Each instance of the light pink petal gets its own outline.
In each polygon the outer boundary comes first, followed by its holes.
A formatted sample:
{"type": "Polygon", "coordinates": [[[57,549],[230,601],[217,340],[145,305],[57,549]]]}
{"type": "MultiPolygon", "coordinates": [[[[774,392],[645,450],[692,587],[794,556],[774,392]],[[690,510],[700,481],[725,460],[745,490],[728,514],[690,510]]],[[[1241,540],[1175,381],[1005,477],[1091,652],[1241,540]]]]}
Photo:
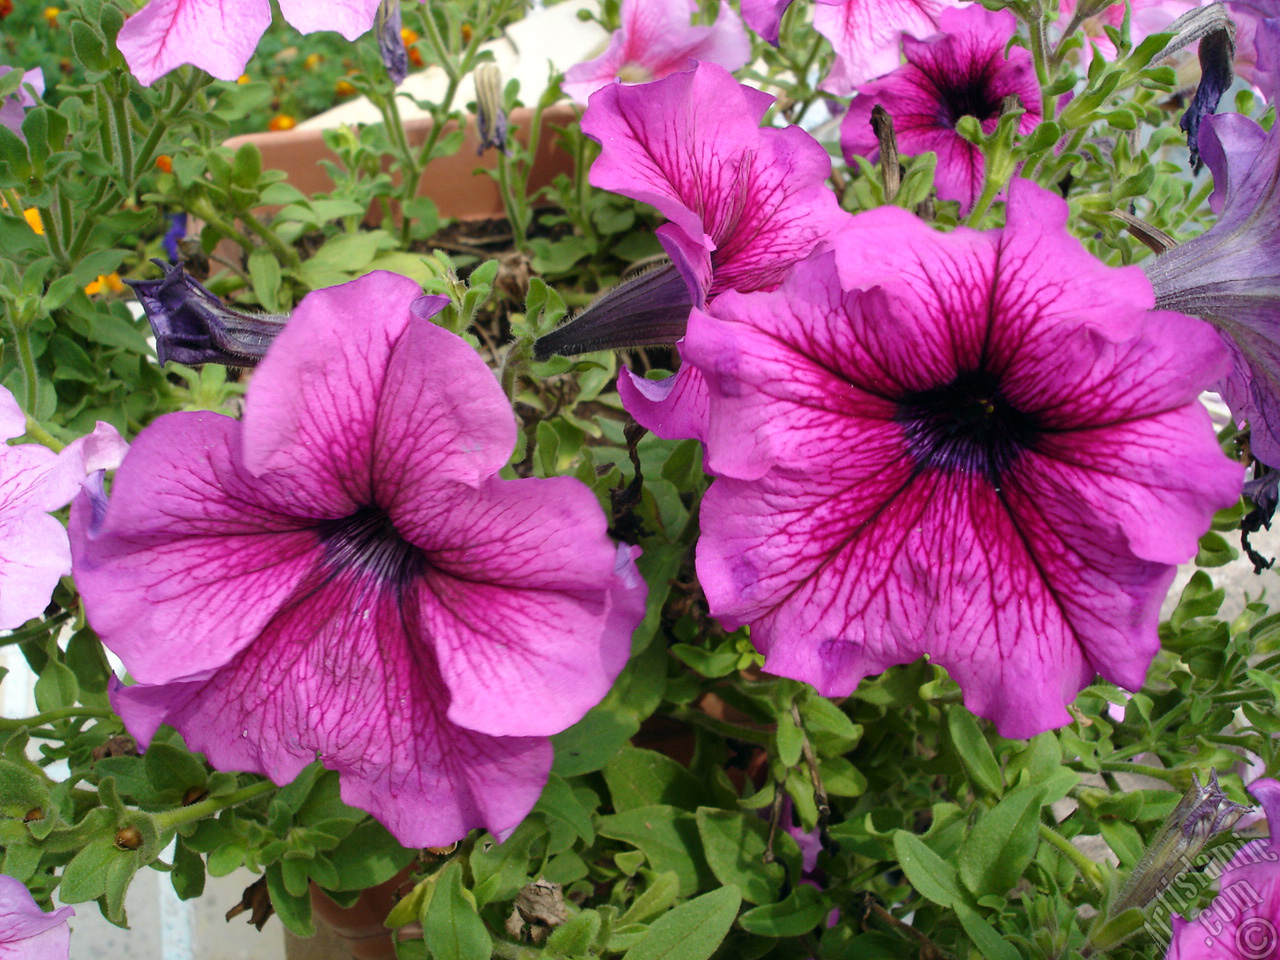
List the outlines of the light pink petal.
{"type": "Polygon", "coordinates": [[[943,10],[957,5],[956,0],[850,0],[840,5],[819,5],[814,8],[814,28],[830,40],[836,54],[835,64],[819,88],[838,96],[849,96],[861,83],[891,71],[899,62],[899,39],[903,33],[916,37],[928,37],[936,32],[939,17],[943,10]]]}
{"type": "Polygon", "coordinates": [[[448,845],[478,826],[502,835],[515,827],[538,798],[553,759],[549,741],[536,737],[489,737],[453,724],[447,717],[450,703],[432,651],[419,639],[431,628],[417,617],[425,599],[416,583],[402,599],[360,575],[344,574],[316,584],[305,600],[281,609],[251,646],[204,681],[118,689],[112,701],[133,735],[146,743],[162,721],[179,729],[190,748],[205,753],[213,767],[261,773],[282,784],[290,781],[314,758],[340,773],[344,801],[373,813],[407,847],[448,845]]]}
{"type": "Polygon", "coordinates": [[[46,511],[62,508],[75,497],[86,477],[97,470],[113,470],[120,465],[128,449],[128,445],[111,424],[99,421],[92,433],[71,442],[60,452],[43,485],[42,498],[46,511]]]}
{"type": "Polygon", "coordinates": [[[20,436],[26,432],[26,416],[11,392],[0,386],[0,440],[9,440],[20,436]]]}
{"type": "Polygon", "coordinates": [[[118,34],[118,45],[135,77],[144,85],[149,85],[166,73],[184,64],[191,64],[222,80],[234,80],[239,77],[271,20],[268,0],[151,0],[143,8],[129,17],[118,34]]]}
{"type": "Polygon", "coordinates": [[[36,510],[0,517],[0,629],[13,629],[31,619],[42,615],[61,577],[71,572],[71,554],[66,530],[59,521],[43,512],[36,510]]]}
{"type": "MultiPolygon", "coordinates": [[[[315,516],[347,516],[360,506],[372,504],[376,413],[385,388],[384,376],[392,349],[412,319],[411,305],[422,296],[420,286],[404,276],[378,271],[340,286],[315,291],[305,296],[257,369],[248,391],[244,421],[243,455],[246,468],[257,477],[269,476],[299,500],[299,508],[315,516]]],[[[492,451],[478,457],[465,452],[450,464],[450,480],[492,473],[492,451]]],[[[446,368],[434,367],[431,373],[439,377],[446,368]]],[[[436,311],[443,298],[433,298],[436,311]]]]}
{"type": "Polygon", "coordinates": [[[42,911],[24,884],[10,876],[0,875],[0,960],[67,960],[69,949],[69,929],[66,921],[76,913],[71,907],[63,907],[47,913],[42,911]]]}
{"type": "Polygon", "coordinates": [[[303,34],[324,30],[336,31],[349,41],[353,41],[373,27],[376,16],[379,0],[304,0],[278,0],[284,18],[303,34]]]}
{"type": "Polygon", "coordinates": [[[238,460],[241,425],[227,417],[208,413],[180,413],[161,417],[139,435],[117,474],[110,502],[98,528],[91,529],[93,507],[87,494],[78,497],[72,509],[71,526],[76,582],[84,597],[91,624],[137,678],[151,684],[196,676],[224,665],[258,635],[317,562],[322,551],[310,517],[281,514],[269,485],[255,479],[238,460]]]}

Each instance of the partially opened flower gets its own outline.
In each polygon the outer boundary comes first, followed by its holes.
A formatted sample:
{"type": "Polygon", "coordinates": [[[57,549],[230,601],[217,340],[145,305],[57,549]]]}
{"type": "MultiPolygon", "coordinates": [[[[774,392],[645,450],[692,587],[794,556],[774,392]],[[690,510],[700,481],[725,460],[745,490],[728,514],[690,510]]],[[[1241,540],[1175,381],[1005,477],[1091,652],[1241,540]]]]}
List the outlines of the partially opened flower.
{"type": "MultiPolygon", "coordinates": [[[[44,77],[41,69],[37,67],[26,72],[17,93],[0,101],[0,123],[22,138],[22,125],[27,109],[35,104],[35,99],[27,88],[29,85],[37,94],[44,95],[44,77]]],[[[0,65],[0,76],[10,73],[14,68],[0,65]]]]}
{"type": "MultiPolygon", "coordinates": [[[[135,77],[146,86],[182,64],[191,64],[222,80],[232,81],[241,76],[248,61],[271,20],[270,0],[151,0],[144,8],[128,18],[118,34],[118,45],[135,77]]],[[[280,10],[286,20],[304,34],[324,30],[336,31],[352,41],[373,27],[380,0],[279,0],[280,10]]]]}
{"type": "Polygon", "coordinates": [[[837,96],[849,96],[864,82],[892,71],[900,62],[900,39],[929,37],[940,29],[940,18],[944,11],[967,5],[961,0],[847,0],[839,4],[821,3],[814,8],[814,28],[831,42],[836,56],[831,69],[820,85],[821,89],[837,96]]]}
{"type": "Polygon", "coordinates": [[[812,683],[823,695],[848,696],[861,678],[927,654],[959,683],[970,711],[993,720],[1002,736],[1021,739],[1070,721],[1065,706],[1096,675],[1137,690],[1157,649],[1159,610],[1178,563],[1191,557],[1214,512],[1239,498],[1243,470],[1222,454],[1198,394],[1227,364],[1211,328],[1190,317],[1151,311],[1152,293],[1140,270],[1104,267],[1065,231],[1066,203],[1026,181],[1014,181],[1002,231],[937,233],[908,212],[888,206],[863,214],[824,251],[799,266],[777,291],[723,295],[705,311],[694,311],[683,347],[685,359],[703,373],[709,394],[706,465],[717,478],[703,500],[696,568],[714,614],[730,630],[747,623],[770,672],[812,683]]]}
{"type": "MultiPolygon", "coordinates": [[[[675,74],[662,81],[633,87],[613,85],[596,92],[581,123],[583,131],[602,144],[602,152],[589,173],[592,185],[652,204],[669,220],[657,233],[674,265],[616,289],[574,321],[538,342],[540,356],[676,341],[683,335],[689,311],[728,290],[768,289],[777,285],[790,268],[850,220],[826,184],[831,162],[823,147],[799,127],[761,129],[759,125],[774,98],[735,81],[723,67],[704,63],[694,71],[675,74]]],[[[644,381],[625,373],[619,384],[629,410],[642,424],[667,437],[697,421],[700,387],[684,373],[662,382],[644,381]],[[688,393],[691,403],[676,402],[688,393]]]]}
{"type": "MultiPolygon", "coordinates": [[[[58,454],[39,444],[0,445],[0,629],[12,629],[43,613],[61,577],[71,573],[71,555],[65,527],[48,512],[62,508],[75,497],[84,478],[95,471],[115,468],[128,447],[110,425],[100,422],[91,435],[76,439],[58,454]]],[[[0,441],[15,438],[26,432],[26,418],[12,394],[0,386],[0,441]]]]}
{"type": "Polygon", "coordinates": [[[340,773],[344,801],[374,813],[407,847],[447,845],[480,825],[501,836],[513,829],[537,800],[551,764],[550,736],[575,722],[603,696],[628,657],[631,632],[643,614],[645,589],[632,564],[633,549],[612,544],[596,497],[573,478],[499,480],[517,436],[510,405],[491,371],[464,341],[428,320],[445,303],[403,277],[381,272],[304,297],[251,380],[243,423],[210,413],[170,413],[143,430],[115,478],[109,503],[87,495],[77,500],[72,515],[76,575],[89,621],[139,683],[116,691],[113,702],[134,737],[145,744],[161,722],[175,726],[216,768],[258,772],[284,784],[315,758],[340,773]]]}
{"type": "Polygon", "coordinates": [[[1199,139],[1201,155],[1213,173],[1215,187],[1210,202],[1220,217],[1211,229],[1144,264],[1159,306],[1202,317],[1217,327],[1232,356],[1231,370],[1215,386],[1239,423],[1250,422],[1252,451],[1261,462],[1280,467],[1280,256],[1280,130],[1267,133],[1243,115],[1229,114],[1207,118],[1199,139]]]}
{"type": "Polygon", "coordinates": [[[694,61],[718,64],[731,71],[741,68],[751,57],[751,44],[741,20],[726,1],[722,0],[716,22],[711,26],[690,26],[691,17],[698,12],[697,0],[623,0],[621,7],[621,28],[614,33],[606,50],[596,59],[575,65],[566,72],[562,88],[567,95],[584,104],[598,88],[618,80],[628,83],[642,83],[663,78],[673,73],[690,69],[694,61]]]}
{"type": "Polygon", "coordinates": [[[71,907],[63,907],[47,913],[41,910],[24,884],[12,877],[0,874],[0,959],[5,960],[68,960],[70,933],[67,920],[76,913],[71,907]]]}
{"type": "Polygon", "coordinates": [[[1173,920],[1173,934],[1166,960],[1276,960],[1280,955],[1280,781],[1262,777],[1249,784],[1248,789],[1261,804],[1270,827],[1270,838],[1249,842],[1237,852],[1218,879],[1218,892],[1215,900],[1191,921],[1175,916],[1173,920]]]}
{"type": "Polygon", "coordinates": [[[964,139],[955,128],[962,116],[974,116],[987,134],[997,127],[1005,97],[1016,96],[1025,112],[1019,121],[1019,133],[1028,133],[1038,125],[1042,115],[1040,91],[1030,53],[1021,47],[1005,50],[1018,25],[1009,11],[992,12],[976,6],[943,12],[939,34],[922,41],[904,37],[903,44],[907,62],[889,75],[861,87],[842,123],[841,142],[847,160],[858,154],[874,160],[878,157],[877,140],[871,126],[871,111],[881,105],[893,119],[899,149],[908,155],[934,151],[938,157],[935,181],[939,198],[960,201],[961,211],[967,211],[983,190],[985,162],[980,147],[964,139]]]}

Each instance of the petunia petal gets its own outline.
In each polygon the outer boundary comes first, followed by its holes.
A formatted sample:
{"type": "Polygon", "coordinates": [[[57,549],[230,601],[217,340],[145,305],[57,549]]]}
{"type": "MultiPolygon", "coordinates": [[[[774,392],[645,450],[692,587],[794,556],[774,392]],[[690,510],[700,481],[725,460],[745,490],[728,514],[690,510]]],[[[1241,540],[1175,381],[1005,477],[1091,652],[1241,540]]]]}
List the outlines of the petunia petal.
{"type": "Polygon", "coordinates": [[[239,77],[272,18],[267,0],[152,0],[126,20],[118,35],[118,45],[135,77],[144,85],[149,85],[164,74],[184,64],[192,64],[222,80],[234,80],[239,77]]]}
{"type": "Polygon", "coordinates": [[[380,0],[327,0],[323,3],[318,3],[313,0],[278,0],[283,17],[303,34],[324,30],[336,31],[349,41],[354,41],[373,26],[380,0]]]}
{"type": "Polygon", "coordinates": [[[63,907],[47,913],[41,910],[24,884],[12,877],[0,874],[0,957],[4,960],[67,960],[69,939],[67,920],[76,913],[71,907],[63,907]]]}

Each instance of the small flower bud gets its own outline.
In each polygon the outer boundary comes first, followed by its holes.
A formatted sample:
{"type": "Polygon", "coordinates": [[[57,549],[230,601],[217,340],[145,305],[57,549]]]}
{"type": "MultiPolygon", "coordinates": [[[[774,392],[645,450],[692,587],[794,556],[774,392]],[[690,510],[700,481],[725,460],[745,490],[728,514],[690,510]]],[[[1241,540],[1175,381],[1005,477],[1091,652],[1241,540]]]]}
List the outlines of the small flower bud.
{"type": "Polygon", "coordinates": [[[43,809],[39,807],[35,807],[28,811],[23,818],[23,823],[27,823],[44,820],[45,816],[43,809]]]}
{"type": "Polygon", "coordinates": [[[116,833],[114,842],[117,847],[122,850],[138,850],[143,844],[143,837],[140,831],[135,827],[130,826],[121,829],[116,833]]]}
{"type": "Polygon", "coordinates": [[[481,141],[477,153],[482,154],[490,145],[505,154],[507,150],[507,120],[503,107],[503,87],[500,70],[493,64],[487,62],[476,69],[474,76],[477,99],[477,124],[481,141]]]}

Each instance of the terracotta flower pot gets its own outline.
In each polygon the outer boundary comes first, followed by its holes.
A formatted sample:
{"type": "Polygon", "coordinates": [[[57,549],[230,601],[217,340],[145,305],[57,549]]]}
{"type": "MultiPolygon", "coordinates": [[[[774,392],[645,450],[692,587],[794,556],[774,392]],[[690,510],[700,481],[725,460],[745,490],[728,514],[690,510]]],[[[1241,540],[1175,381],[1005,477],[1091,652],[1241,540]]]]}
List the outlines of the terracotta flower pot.
{"type": "MultiPolygon", "coordinates": [[[[461,150],[451,156],[436,159],[426,167],[419,182],[418,195],[431,197],[437,204],[440,216],[466,219],[500,217],[505,214],[497,181],[479,170],[496,168],[498,159],[494,149],[477,156],[480,140],[474,116],[467,119],[461,150]]],[[[255,143],[262,152],[265,169],[282,169],[288,174],[288,182],[306,195],[329,191],[335,186],[319,161],[338,159],[325,143],[322,129],[296,128],[288,131],[255,133],[229,139],[226,145],[234,149],[244,143],[255,143]]],[[[573,175],[573,157],[561,148],[553,128],[567,126],[578,117],[578,109],[566,102],[543,110],[538,150],[533,160],[529,181],[530,192],[547,185],[559,174],[573,175]]],[[[513,111],[507,120],[516,140],[527,146],[533,111],[521,107],[513,111]]],[[[405,128],[411,145],[422,145],[434,123],[428,117],[405,120],[405,128]]]]}
{"type": "Polygon", "coordinates": [[[383,925],[391,910],[409,891],[410,868],[406,867],[390,879],[377,886],[364,890],[352,907],[340,907],[313,884],[310,893],[313,915],[347,946],[356,960],[394,960],[396,955],[393,940],[393,932],[383,925]]]}

